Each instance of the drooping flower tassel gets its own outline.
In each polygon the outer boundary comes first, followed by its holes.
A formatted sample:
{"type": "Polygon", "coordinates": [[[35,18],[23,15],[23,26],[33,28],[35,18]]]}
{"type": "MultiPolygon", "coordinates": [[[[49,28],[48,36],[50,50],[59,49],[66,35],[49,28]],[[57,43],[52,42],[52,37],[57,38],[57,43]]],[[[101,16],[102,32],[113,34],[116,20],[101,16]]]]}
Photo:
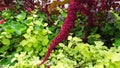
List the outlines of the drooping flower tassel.
{"type": "Polygon", "coordinates": [[[64,22],[60,31],[60,32],[52,41],[49,48],[48,49],[48,50],[43,60],[40,64],[40,65],[44,64],[44,63],[49,57],[53,49],[54,48],[61,42],[64,40],[66,40],[72,28],[74,27],[75,21],[77,17],[77,15],[76,14],[79,9],[77,7],[79,2],[76,2],[80,0],[71,0],[70,4],[68,8],[68,12],[67,17],[64,22]]]}

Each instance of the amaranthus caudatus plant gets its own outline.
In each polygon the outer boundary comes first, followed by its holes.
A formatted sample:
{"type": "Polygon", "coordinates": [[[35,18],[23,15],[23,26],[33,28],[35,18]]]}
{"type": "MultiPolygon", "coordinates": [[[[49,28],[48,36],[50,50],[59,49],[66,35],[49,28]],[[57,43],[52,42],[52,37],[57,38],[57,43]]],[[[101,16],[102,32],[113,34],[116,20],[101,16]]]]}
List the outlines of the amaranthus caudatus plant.
{"type": "Polygon", "coordinates": [[[70,31],[73,27],[76,19],[77,17],[76,12],[80,9],[76,8],[78,7],[77,4],[78,2],[77,1],[78,1],[80,0],[76,0],[76,1],[75,3],[75,0],[70,0],[72,1],[71,2],[68,9],[68,13],[67,17],[64,22],[64,24],[63,24],[59,34],[55,37],[51,43],[49,49],[48,47],[48,51],[45,57],[41,63],[40,65],[44,63],[48,58],[49,57],[51,52],[52,52],[53,48],[57,47],[55,46],[59,44],[58,43],[62,42],[63,40],[67,39],[68,35],[69,35],[70,31]],[[74,5],[75,4],[77,5],[74,5]]]}
{"type": "Polygon", "coordinates": [[[87,16],[88,19],[86,20],[88,20],[86,24],[86,31],[85,35],[84,42],[86,42],[88,34],[88,28],[91,27],[96,26],[98,25],[99,21],[99,17],[98,17],[97,13],[102,13],[106,14],[106,13],[110,11],[108,10],[119,8],[116,10],[119,10],[120,9],[120,5],[117,3],[114,2],[118,0],[70,0],[70,3],[68,9],[68,13],[66,18],[59,33],[52,41],[48,49],[48,51],[45,56],[43,60],[40,64],[41,65],[49,58],[51,51],[52,53],[53,48],[55,48],[58,44],[64,40],[66,40],[72,28],[74,27],[75,21],[77,18],[77,12],[79,12],[83,15],[87,16]],[[97,22],[98,20],[98,23],[97,22]]]}

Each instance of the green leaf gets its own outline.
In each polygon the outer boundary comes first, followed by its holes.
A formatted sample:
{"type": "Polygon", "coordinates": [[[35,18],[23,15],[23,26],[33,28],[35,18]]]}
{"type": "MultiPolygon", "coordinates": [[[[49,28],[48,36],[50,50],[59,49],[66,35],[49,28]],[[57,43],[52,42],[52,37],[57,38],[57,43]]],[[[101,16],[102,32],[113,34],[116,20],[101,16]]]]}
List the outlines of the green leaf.
{"type": "Polygon", "coordinates": [[[104,68],[104,65],[101,63],[97,64],[93,67],[96,68],[104,68]]]}
{"type": "Polygon", "coordinates": [[[106,68],[118,68],[114,65],[116,64],[110,63],[108,67],[106,68]]]}
{"type": "Polygon", "coordinates": [[[18,47],[17,49],[17,53],[18,52],[22,51],[22,47],[18,47]]]}
{"type": "Polygon", "coordinates": [[[29,38],[28,41],[28,42],[37,43],[37,40],[35,36],[33,36],[29,38]]]}
{"type": "Polygon", "coordinates": [[[30,49],[32,47],[32,43],[28,43],[27,45],[30,49]]]}
{"type": "Polygon", "coordinates": [[[42,31],[43,36],[44,35],[48,34],[47,33],[47,32],[44,28],[42,31]]]}
{"type": "Polygon", "coordinates": [[[33,20],[33,17],[32,16],[28,16],[27,19],[28,20],[33,20]]]}
{"type": "Polygon", "coordinates": [[[33,22],[37,25],[40,26],[41,24],[41,22],[37,20],[38,21],[33,22]]]}
{"type": "Polygon", "coordinates": [[[41,65],[40,68],[46,68],[45,65],[41,65]]]}
{"type": "Polygon", "coordinates": [[[10,40],[5,38],[3,38],[2,41],[2,43],[6,45],[10,45],[10,40]]]}
{"type": "MultiPolygon", "coordinates": [[[[107,52],[104,57],[105,57],[105,60],[108,61],[112,59],[114,55],[115,54],[111,52],[107,52]]],[[[115,59],[116,59],[116,58],[115,57],[115,59]]],[[[113,60],[114,62],[114,59],[113,60]]]]}
{"type": "Polygon", "coordinates": [[[23,35],[26,39],[30,37],[32,35],[26,34],[23,35]]]}
{"type": "Polygon", "coordinates": [[[29,33],[33,30],[33,26],[29,26],[28,30],[27,28],[27,33],[29,33]]]}
{"type": "Polygon", "coordinates": [[[68,40],[72,40],[72,36],[68,36],[68,40]]]}
{"type": "Polygon", "coordinates": [[[8,38],[12,38],[12,35],[11,34],[7,34],[6,37],[8,38]]]}
{"type": "Polygon", "coordinates": [[[111,59],[112,62],[120,61],[120,53],[115,53],[111,59]]]}
{"type": "Polygon", "coordinates": [[[95,45],[98,46],[102,46],[104,43],[101,41],[95,41],[95,45]]]}
{"type": "MultiPolygon", "coordinates": [[[[34,43],[33,46],[33,47],[37,49],[38,47],[38,43],[34,43]]],[[[39,50],[39,49],[38,48],[38,50],[39,50]]]]}
{"type": "Polygon", "coordinates": [[[2,49],[4,50],[8,50],[9,48],[9,46],[3,46],[2,49]]]}
{"type": "Polygon", "coordinates": [[[2,48],[0,48],[0,53],[4,53],[6,51],[2,48]]]}
{"type": "Polygon", "coordinates": [[[2,11],[2,17],[4,17],[6,19],[10,19],[11,18],[11,14],[12,14],[10,10],[6,10],[2,11]]]}
{"type": "Polygon", "coordinates": [[[76,42],[83,41],[81,39],[77,37],[73,37],[73,40],[76,42]]]}
{"type": "Polygon", "coordinates": [[[24,46],[25,51],[30,51],[31,49],[32,48],[28,46],[24,46]]]}
{"type": "Polygon", "coordinates": [[[48,36],[44,37],[43,41],[42,39],[42,44],[45,45],[47,45],[49,41],[47,37],[48,36]]]}
{"type": "Polygon", "coordinates": [[[118,38],[116,38],[115,41],[114,46],[120,46],[120,39],[118,38]]]}
{"type": "Polygon", "coordinates": [[[28,41],[26,40],[22,40],[20,43],[20,45],[24,46],[28,44],[28,41]]]}
{"type": "Polygon", "coordinates": [[[113,63],[117,66],[115,67],[118,68],[120,67],[120,61],[116,62],[113,63]]]}
{"type": "Polygon", "coordinates": [[[39,33],[40,35],[39,34],[38,39],[39,41],[43,41],[44,37],[44,36],[39,33]]]}
{"type": "Polygon", "coordinates": [[[0,53],[4,53],[5,51],[9,49],[9,46],[5,45],[4,46],[0,48],[0,53]]]}
{"type": "Polygon", "coordinates": [[[14,30],[14,26],[12,24],[11,28],[10,26],[7,26],[6,31],[8,33],[12,33],[16,30],[14,30]],[[12,29],[12,27],[13,27],[13,28],[12,29]]]}
{"type": "Polygon", "coordinates": [[[68,48],[72,48],[71,47],[73,44],[73,42],[69,42],[68,47],[68,48]]]}
{"type": "Polygon", "coordinates": [[[22,11],[20,12],[22,13],[16,16],[17,20],[21,21],[25,19],[26,17],[26,13],[22,11]]]}
{"type": "Polygon", "coordinates": [[[64,47],[66,46],[62,43],[59,43],[59,46],[64,47]]]}

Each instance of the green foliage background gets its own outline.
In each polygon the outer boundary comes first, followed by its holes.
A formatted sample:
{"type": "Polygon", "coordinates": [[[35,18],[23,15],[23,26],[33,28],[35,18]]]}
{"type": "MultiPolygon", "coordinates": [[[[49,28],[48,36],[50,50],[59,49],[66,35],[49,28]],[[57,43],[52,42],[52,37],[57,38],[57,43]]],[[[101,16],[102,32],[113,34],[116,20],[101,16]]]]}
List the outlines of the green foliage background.
{"type": "Polygon", "coordinates": [[[14,13],[13,11],[9,10],[5,10],[1,12],[0,13],[1,16],[5,18],[6,22],[2,25],[0,25],[0,67],[7,68],[45,68],[48,66],[50,66],[50,68],[119,68],[120,66],[120,58],[119,60],[120,54],[120,18],[117,13],[110,11],[115,20],[111,22],[104,24],[106,25],[100,28],[91,28],[90,31],[90,35],[88,38],[88,43],[83,43],[81,39],[79,39],[84,37],[85,27],[80,25],[80,23],[78,23],[83,21],[79,19],[76,21],[75,28],[71,31],[70,35],[67,40],[62,43],[60,43],[58,47],[53,50],[53,52],[48,60],[45,64],[40,67],[37,65],[41,62],[47,51],[48,46],[52,39],[57,35],[66,16],[66,11],[62,11],[61,9],[58,9],[61,13],[58,18],[55,14],[54,16],[53,14],[52,19],[54,21],[52,24],[54,25],[49,25],[52,23],[48,23],[49,19],[45,14],[36,10],[32,12],[32,14],[27,13],[26,11],[22,11],[19,13],[14,13]],[[103,36],[108,36],[112,43],[111,46],[113,47],[108,48],[106,45],[105,47],[104,40],[107,40],[102,37],[103,36]],[[98,33],[98,29],[102,32],[102,34],[98,33]],[[62,18],[63,20],[60,19],[62,18]]]}

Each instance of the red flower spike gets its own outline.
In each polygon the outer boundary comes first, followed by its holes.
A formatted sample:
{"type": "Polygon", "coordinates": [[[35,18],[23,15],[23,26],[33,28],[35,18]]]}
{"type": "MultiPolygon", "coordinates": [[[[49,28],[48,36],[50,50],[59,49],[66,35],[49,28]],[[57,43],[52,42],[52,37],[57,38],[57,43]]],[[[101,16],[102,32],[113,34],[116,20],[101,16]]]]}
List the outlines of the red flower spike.
{"type": "Polygon", "coordinates": [[[71,30],[74,26],[75,21],[77,17],[76,14],[78,10],[77,7],[77,3],[80,3],[76,1],[80,1],[78,0],[71,0],[68,10],[67,18],[65,20],[63,24],[59,34],[57,34],[59,35],[55,37],[51,43],[49,49],[48,47],[48,51],[45,56],[43,60],[40,64],[40,65],[44,64],[44,62],[49,58],[51,51],[52,53],[53,48],[55,48],[58,44],[64,40],[66,40],[71,30]]]}

